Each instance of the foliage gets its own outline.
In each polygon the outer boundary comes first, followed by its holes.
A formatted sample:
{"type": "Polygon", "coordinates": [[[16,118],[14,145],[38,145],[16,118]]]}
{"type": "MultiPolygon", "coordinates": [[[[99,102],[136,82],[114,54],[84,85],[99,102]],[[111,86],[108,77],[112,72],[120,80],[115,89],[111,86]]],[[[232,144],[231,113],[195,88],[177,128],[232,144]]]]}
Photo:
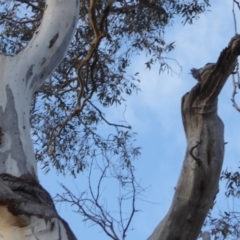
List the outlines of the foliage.
{"type": "MultiPolygon", "coordinates": [[[[111,121],[111,117],[104,113],[111,107],[122,105],[130,95],[139,91],[138,84],[140,80],[137,73],[129,73],[132,57],[142,52],[146,54],[147,58],[146,67],[150,69],[152,64],[158,63],[161,71],[169,67],[163,55],[174,49],[174,42],[166,43],[164,37],[164,33],[167,27],[174,23],[174,18],[179,19],[185,24],[191,23],[210,7],[209,0],[164,0],[148,2],[147,0],[130,0],[126,1],[120,0],[97,1],[81,0],[80,5],[78,27],[66,56],[54,73],[35,94],[31,109],[31,118],[32,134],[35,146],[36,158],[41,164],[44,171],[48,172],[52,165],[59,172],[65,174],[70,173],[74,176],[86,169],[91,171],[93,159],[97,159],[97,163],[101,170],[106,163],[100,164],[101,158],[109,159],[107,166],[118,167],[117,174],[110,175],[119,181],[121,186],[121,179],[128,179],[132,183],[134,170],[133,161],[140,153],[140,147],[134,145],[135,135],[130,126],[123,117],[121,124],[111,121]]],[[[12,56],[20,52],[28,43],[41,22],[46,2],[42,0],[0,0],[1,11],[0,20],[1,29],[0,34],[0,53],[12,56]]],[[[72,195],[65,186],[67,197],[63,196],[65,201],[70,201],[72,195]]],[[[140,187],[135,194],[141,192],[140,187]]],[[[136,185],[132,184],[132,190],[134,189],[136,185]]],[[[77,205],[77,200],[71,203],[77,205]]]]}
{"type": "MultiPolygon", "coordinates": [[[[115,153],[126,167],[131,156],[136,157],[139,153],[139,149],[130,144],[134,135],[131,131],[131,126],[127,124],[123,125],[112,123],[108,120],[103,112],[103,108],[125,103],[126,96],[138,91],[139,78],[137,73],[130,75],[126,72],[131,63],[131,57],[143,51],[149,56],[150,60],[147,65],[150,69],[151,64],[158,62],[163,69],[166,64],[162,55],[166,52],[171,51],[174,47],[173,43],[167,44],[164,40],[164,30],[170,24],[175,15],[181,15],[185,22],[192,23],[193,19],[206,10],[209,5],[209,1],[167,1],[153,2],[151,6],[159,6],[159,10],[146,6],[144,1],[136,2],[132,0],[127,2],[117,1],[111,6],[110,2],[99,2],[83,0],[81,4],[78,28],[68,52],[62,63],[41,89],[36,93],[31,112],[31,121],[35,143],[37,160],[41,161],[46,172],[52,164],[59,171],[64,173],[68,170],[74,175],[84,169],[93,155],[105,152],[115,153]],[[98,130],[101,125],[109,126],[110,135],[102,136],[98,130]],[[95,36],[98,31],[100,36],[95,36]]],[[[13,55],[17,53],[26,45],[41,22],[44,9],[45,2],[38,0],[30,1],[24,0],[16,1],[0,1],[3,8],[0,18],[3,29],[0,35],[1,45],[0,49],[2,53],[13,55]]]]}
{"type": "MultiPolygon", "coordinates": [[[[207,227],[216,240],[233,239],[239,239],[240,237],[240,213],[238,207],[238,205],[236,204],[232,209],[230,208],[224,211],[220,211],[218,217],[212,216],[212,213],[209,213],[208,217],[204,225],[207,227]]],[[[221,179],[222,181],[226,182],[226,190],[225,194],[228,200],[229,201],[237,203],[238,202],[240,197],[240,171],[232,172],[226,169],[222,172],[221,179]]]]}

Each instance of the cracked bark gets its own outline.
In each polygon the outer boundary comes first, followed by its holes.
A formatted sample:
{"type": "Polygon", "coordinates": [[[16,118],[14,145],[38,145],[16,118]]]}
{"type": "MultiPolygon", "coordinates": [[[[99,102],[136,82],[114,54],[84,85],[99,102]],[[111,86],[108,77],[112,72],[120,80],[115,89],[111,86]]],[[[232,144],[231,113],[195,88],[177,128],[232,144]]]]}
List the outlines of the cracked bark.
{"type": "Polygon", "coordinates": [[[215,65],[201,76],[202,81],[200,82],[182,97],[182,118],[187,140],[187,148],[181,172],[171,206],[167,214],[157,227],[149,238],[149,240],[195,240],[198,236],[205,219],[210,209],[213,204],[214,198],[218,191],[218,186],[224,154],[224,125],[217,113],[218,101],[218,96],[229,76],[232,72],[236,64],[237,58],[240,54],[240,35],[236,35],[231,40],[228,46],[221,53],[215,65]]]}

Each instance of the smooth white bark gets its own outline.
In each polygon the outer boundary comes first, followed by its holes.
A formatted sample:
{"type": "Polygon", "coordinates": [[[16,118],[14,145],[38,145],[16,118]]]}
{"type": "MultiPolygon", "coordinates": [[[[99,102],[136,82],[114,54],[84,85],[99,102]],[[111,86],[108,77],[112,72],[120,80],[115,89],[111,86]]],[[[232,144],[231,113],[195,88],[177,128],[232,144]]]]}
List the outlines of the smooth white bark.
{"type": "Polygon", "coordinates": [[[63,58],[66,52],[74,32],[78,18],[78,0],[50,0],[45,4],[47,5],[42,23],[27,47],[14,57],[0,55],[0,87],[1,91],[0,98],[0,126],[3,134],[0,147],[0,173],[8,173],[16,176],[20,176],[24,174],[30,174],[35,177],[37,176],[36,164],[30,132],[29,117],[30,103],[34,93],[59,64],[63,58]]]}
{"type": "Polygon", "coordinates": [[[58,215],[55,209],[50,196],[39,184],[37,180],[37,173],[36,164],[30,132],[29,114],[31,101],[34,93],[61,62],[67,50],[75,30],[78,19],[79,5],[79,0],[47,0],[43,19],[41,25],[34,35],[28,46],[14,57],[0,55],[0,162],[0,239],[15,240],[32,239],[76,239],[67,225],[58,215]]]}

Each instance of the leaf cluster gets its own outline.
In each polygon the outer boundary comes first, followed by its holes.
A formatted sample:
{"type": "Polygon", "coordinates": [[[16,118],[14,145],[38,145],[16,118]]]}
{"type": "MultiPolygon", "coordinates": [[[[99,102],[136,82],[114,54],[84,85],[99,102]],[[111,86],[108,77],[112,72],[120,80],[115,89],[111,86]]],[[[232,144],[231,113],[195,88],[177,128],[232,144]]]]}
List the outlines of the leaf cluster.
{"type": "MultiPolygon", "coordinates": [[[[139,155],[139,147],[134,146],[134,134],[126,121],[120,124],[111,121],[105,114],[106,108],[125,104],[127,96],[139,91],[139,79],[137,73],[129,74],[128,70],[132,63],[132,57],[142,52],[150,57],[149,66],[157,61],[162,68],[167,66],[162,55],[174,49],[174,43],[167,44],[164,39],[164,32],[167,26],[173,23],[174,17],[181,16],[184,23],[190,23],[209,7],[209,1],[184,1],[166,0],[149,2],[145,0],[136,1],[134,0],[98,1],[81,0],[80,3],[78,27],[65,58],[55,72],[35,94],[31,110],[31,119],[32,133],[35,144],[36,157],[41,163],[46,172],[53,166],[60,172],[64,173],[70,171],[74,176],[85,169],[88,165],[90,159],[94,156],[108,153],[109,157],[114,154],[116,160],[122,162],[122,167],[127,167],[129,161],[139,155]]],[[[0,40],[0,52],[7,55],[15,55],[25,47],[40,24],[44,12],[45,0],[24,0],[6,1],[0,0],[1,11],[0,20],[1,27],[0,40]]]]}
{"type": "MultiPolygon", "coordinates": [[[[146,63],[146,67],[150,69],[153,64],[158,63],[160,67],[160,72],[168,68],[164,55],[174,49],[174,42],[166,43],[164,37],[164,33],[167,27],[173,23],[174,18],[184,23],[190,23],[209,7],[208,0],[194,0],[190,1],[180,0],[154,0],[150,2],[146,0],[105,0],[101,1],[91,0],[81,0],[80,5],[78,26],[68,51],[62,62],[52,75],[39,90],[35,93],[31,107],[31,119],[32,135],[34,142],[36,159],[40,162],[44,171],[48,172],[52,166],[59,172],[64,174],[69,173],[75,177],[84,170],[88,170],[89,188],[77,196],[64,186],[65,194],[58,195],[57,202],[67,202],[76,207],[78,212],[84,216],[85,221],[89,220],[94,224],[98,224],[111,239],[125,239],[133,217],[137,211],[135,202],[143,190],[135,180],[133,160],[139,156],[141,147],[135,146],[135,134],[124,118],[124,112],[121,121],[111,120],[111,109],[125,104],[128,97],[139,91],[139,74],[129,71],[133,57],[144,52],[149,59],[146,63]],[[117,182],[121,192],[118,200],[119,214],[110,214],[101,197],[106,184],[105,180],[110,178],[117,182]],[[95,176],[94,168],[101,170],[96,189],[91,181],[93,175],[95,176]],[[129,215],[122,210],[130,202],[129,215]]],[[[1,11],[0,16],[0,50],[2,54],[14,56],[26,46],[40,24],[44,13],[45,1],[41,0],[0,0],[1,11]]]]}
{"type": "MultiPolygon", "coordinates": [[[[239,239],[240,237],[240,213],[237,206],[234,207],[229,209],[225,211],[220,211],[218,217],[212,216],[212,214],[210,213],[204,225],[208,227],[209,228],[211,233],[214,237],[214,239],[222,240],[227,239],[239,239]]],[[[227,169],[223,171],[221,176],[221,180],[226,182],[226,189],[225,194],[228,199],[232,198],[233,203],[239,201],[240,195],[240,171],[232,172],[227,169]]]]}

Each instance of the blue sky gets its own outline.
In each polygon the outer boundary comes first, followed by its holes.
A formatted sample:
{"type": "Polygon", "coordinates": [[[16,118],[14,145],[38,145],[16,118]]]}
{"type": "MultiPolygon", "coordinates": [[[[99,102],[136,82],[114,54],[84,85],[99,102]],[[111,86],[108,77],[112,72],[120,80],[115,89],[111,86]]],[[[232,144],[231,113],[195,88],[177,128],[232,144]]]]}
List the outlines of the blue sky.
{"type": "MultiPolygon", "coordinates": [[[[129,99],[125,115],[127,122],[133,126],[134,131],[138,133],[137,142],[142,148],[142,154],[136,162],[136,178],[141,181],[142,186],[147,188],[138,202],[136,207],[141,211],[136,214],[132,226],[133,230],[129,232],[127,239],[146,239],[151,233],[169,209],[181,168],[186,148],[186,140],[182,125],[180,104],[182,96],[194,86],[196,82],[189,73],[192,67],[200,68],[209,62],[215,62],[223,48],[227,45],[234,33],[232,10],[232,1],[228,0],[211,1],[211,10],[202,15],[193,25],[183,25],[176,20],[172,26],[166,29],[165,37],[170,42],[175,41],[176,47],[167,57],[176,58],[182,69],[173,60],[167,61],[172,67],[176,74],[166,73],[159,75],[159,66],[155,65],[150,71],[144,66],[148,59],[143,55],[138,55],[132,59],[133,65],[129,68],[130,72],[139,72],[141,77],[140,92],[129,99]]],[[[234,170],[239,166],[240,152],[240,131],[239,126],[240,114],[233,108],[230,100],[233,88],[230,77],[219,98],[219,114],[225,125],[225,139],[228,143],[225,150],[225,157],[223,169],[228,168],[234,170]]],[[[57,205],[58,212],[69,224],[78,238],[82,240],[109,239],[99,227],[91,226],[83,222],[81,217],[65,204],[57,205]]],[[[53,195],[61,189],[58,183],[62,182],[76,193],[85,187],[86,175],[75,179],[59,176],[53,171],[46,175],[42,175],[39,170],[41,184],[53,195]]],[[[224,184],[221,184],[220,191],[214,211],[227,207],[227,201],[224,196],[224,184]]],[[[120,120],[124,111],[124,106],[117,109],[113,107],[108,113],[108,120],[120,120]]],[[[106,200],[111,207],[111,194],[109,194],[106,200]]],[[[236,7],[237,21],[240,17],[239,11],[236,7]]]]}

